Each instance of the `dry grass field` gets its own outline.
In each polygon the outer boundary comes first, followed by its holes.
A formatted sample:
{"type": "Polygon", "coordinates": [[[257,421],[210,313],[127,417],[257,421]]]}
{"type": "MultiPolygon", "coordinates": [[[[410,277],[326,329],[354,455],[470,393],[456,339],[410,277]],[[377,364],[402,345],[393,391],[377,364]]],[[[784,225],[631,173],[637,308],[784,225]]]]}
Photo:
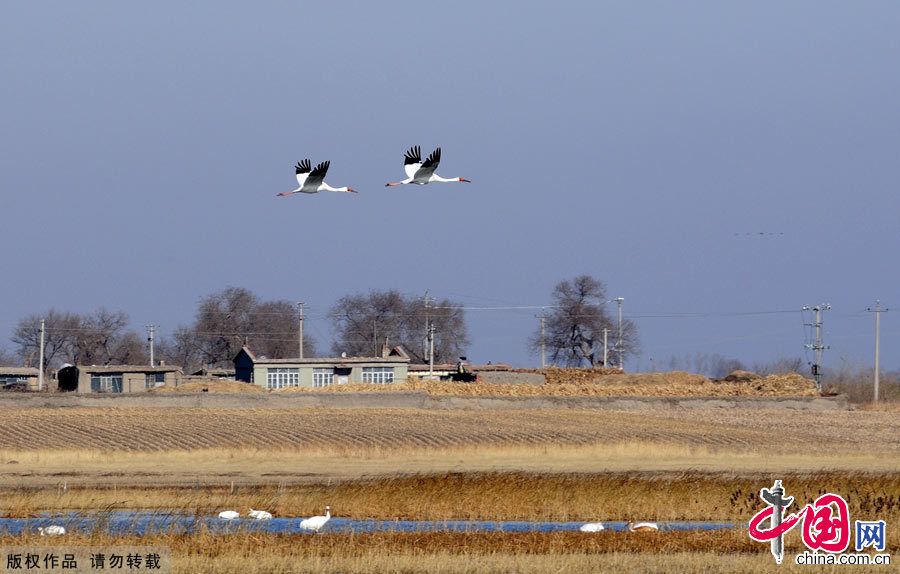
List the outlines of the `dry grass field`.
{"type": "MultiPolygon", "coordinates": [[[[461,410],[362,408],[211,409],[206,408],[75,407],[6,409],[0,419],[0,515],[28,516],[38,512],[157,509],[210,515],[224,508],[267,508],[279,516],[309,516],[330,503],[337,516],[380,519],[633,520],[720,520],[742,522],[760,508],[758,489],[780,477],[792,495],[805,502],[828,490],[847,497],[853,517],[900,523],[900,418],[894,408],[818,412],[765,409],[658,409],[635,411],[573,409],[461,410]]],[[[223,536],[202,532],[190,535],[164,535],[139,542],[170,547],[177,572],[633,572],[776,572],[767,548],[738,531],[665,533],[642,536],[617,533],[473,534],[443,533],[297,536],[250,533],[223,536]]],[[[64,543],[99,545],[110,542],[102,532],[65,537],[64,543]]],[[[0,537],[0,545],[37,544],[34,534],[0,537]]],[[[890,548],[900,543],[900,530],[888,528],[890,548]]],[[[818,571],[785,564],[777,572],[818,571]]],[[[799,543],[789,538],[789,551],[799,543]]]]}
{"type": "Polygon", "coordinates": [[[520,410],[336,409],[79,408],[35,409],[6,410],[0,421],[0,480],[9,485],[101,484],[140,483],[164,484],[221,483],[288,483],[413,473],[456,472],[605,472],[693,470],[737,472],[764,472],[841,470],[892,472],[900,471],[900,418],[891,410],[821,412],[739,409],[664,409],[641,411],[558,409],[520,410]],[[880,437],[860,449],[862,437],[880,437]]]}

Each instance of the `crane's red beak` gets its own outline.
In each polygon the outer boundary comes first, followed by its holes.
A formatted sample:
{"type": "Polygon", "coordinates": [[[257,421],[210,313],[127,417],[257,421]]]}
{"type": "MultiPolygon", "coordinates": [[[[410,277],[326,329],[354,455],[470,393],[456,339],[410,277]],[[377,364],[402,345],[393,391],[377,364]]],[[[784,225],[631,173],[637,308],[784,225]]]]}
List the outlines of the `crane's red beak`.
{"type": "Polygon", "coordinates": [[[353,193],[358,193],[357,191],[352,188],[348,187],[347,191],[353,193]]]}
{"type": "Polygon", "coordinates": [[[460,182],[464,182],[471,183],[471,181],[465,178],[461,177],[459,179],[460,182]]]}
{"type": "Polygon", "coordinates": [[[282,193],[278,193],[277,196],[288,196],[293,194],[290,192],[280,192],[282,193]]]}

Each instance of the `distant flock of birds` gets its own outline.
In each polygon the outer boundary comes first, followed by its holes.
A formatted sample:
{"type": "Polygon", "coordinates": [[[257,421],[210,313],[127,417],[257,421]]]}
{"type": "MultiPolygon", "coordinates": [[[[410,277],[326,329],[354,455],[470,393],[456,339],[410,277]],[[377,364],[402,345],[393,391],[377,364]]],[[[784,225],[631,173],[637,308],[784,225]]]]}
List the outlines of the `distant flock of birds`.
{"type": "MultiPolygon", "coordinates": [[[[325,515],[313,516],[300,521],[299,527],[304,530],[318,533],[331,518],[331,506],[325,506],[325,515]]],[[[627,522],[627,531],[632,532],[659,531],[659,526],[653,522],[627,522]]],[[[66,534],[66,529],[59,525],[49,525],[51,526],[37,528],[41,536],[58,536],[66,534]]],[[[248,517],[258,520],[269,520],[274,517],[269,511],[249,509],[248,517]]],[[[600,532],[605,530],[604,524],[600,522],[585,523],[578,529],[582,532],[600,532]]],[[[230,521],[240,518],[240,512],[233,510],[226,510],[218,513],[218,518],[230,521]]]]}
{"type": "MultiPolygon", "coordinates": [[[[446,178],[439,176],[435,172],[441,160],[441,147],[436,148],[423,162],[420,146],[413,146],[404,154],[404,167],[407,177],[403,180],[385,183],[385,187],[390,187],[411,184],[422,185],[438,182],[462,182],[471,183],[468,179],[461,177],[446,178]]],[[[298,188],[291,191],[278,193],[277,196],[290,196],[298,193],[313,194],[324,191],[358,193],[355,189],[348,186],[340,187],[333,187],[324,181],[330,165],[330,161],[323,161],[313,168],[309,158],[296,163],[295,170],[298,188]]]]}

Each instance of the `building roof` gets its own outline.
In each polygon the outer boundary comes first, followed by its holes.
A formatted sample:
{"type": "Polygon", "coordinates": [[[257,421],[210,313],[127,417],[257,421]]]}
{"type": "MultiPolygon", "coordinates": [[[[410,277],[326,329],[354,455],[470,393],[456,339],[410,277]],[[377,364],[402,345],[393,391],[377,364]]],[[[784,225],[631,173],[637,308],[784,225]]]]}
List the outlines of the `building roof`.
{"type": "Polygon", "coordinates": [[[0,366],[0,375],[27,376],[39,376],[39,372],[38,368],[32,367],[10,367],[0,366]]]}
{"type": "Polygon", "coordinates": [[[146,373],[171,372],[181,371],[181,367],[168,365],[164,366],[134,365],[105,365],[101,366],[93,365],[77,365],[77,370],[89,373],[146,373]]]}
{"type": "Polygon", "coordinates": [[[409,358],[393,357],[331,357],[293,358],[271,359],[261,357],[254,360],[254,364],[349,364],[372,363],[382,363],[386,364],[409,363],[409,358]]]}
{"type": "Polygon", "coordinates": [[[245,346],[239,351],[238,356],[243,352],[251,359],[254,364],[346,364],[379,363],[389,364],[406,363],[410,362],[408,356],[398,355],[394,355],[386,357],[316,357],[294,358],[285,358],[271,359],[264,356],[256,355],[249,347],[245,346]]]}

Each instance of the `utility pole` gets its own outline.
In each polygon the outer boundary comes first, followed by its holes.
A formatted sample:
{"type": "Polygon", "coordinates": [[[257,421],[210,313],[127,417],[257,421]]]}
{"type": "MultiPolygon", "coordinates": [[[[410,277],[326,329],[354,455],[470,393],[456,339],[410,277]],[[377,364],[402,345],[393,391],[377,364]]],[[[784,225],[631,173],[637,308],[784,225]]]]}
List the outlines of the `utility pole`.
{"type": "Polygon", "coordinates": [[[39,364],[39,373],[38,390],[43,391],[44,375],[44,361],[45,339],[45,320],[42,318],[40,329],[40,341],[39,364]]]}
{"type": "Polygon", "coordinates": [[[299,358],[302,359],[304,358],[304,343],[303,334],[304,312],[304,302],[298,302],[299,312],[299,331],[298,335],[299,343],[298,341],[299,349],[299,358]]]}
{"type": "Polygon", "coordinates": [[[541,359],[541,369],[546,368],[545,349],[545,324],[546,316],[544,310],[542,309],[541,313],[535,317],[540,319],[540,337],[541,359]]]}
{"type": "Polygon", "coordinates": [[[879,402],[880,370],[879,360],[880,356],[880,313],[890,311],[887,308],[883,309],[880,306],[880,301],[876,300],[876,304],[875,308],[867,308],[867,311],[875,313],[875,343],[874,386],[874,395],[873,402],[879,402]]]}
{"type": "Polygon", "coordinates": [[[423,298],[425,311],[425,338],[423,342],[424,344],[423,355],[428,355],[429,359],[431,357],[431,353],[429,351],[429,343],[432,331],[431,329],[430,316],[429,309],[430,311],[430,303],[435,300],[429,297],[427,289],[423,298]]]}
{"type": "Polygon", "coordinates": [[[374,356],[376,357],[381,356],[381,354],[377,344],[378,339],[377,334],[377,319],[373,319],[373,342],[374,356]]]}
{"type": "Polygon", "coordinates": [[[603,328],[603,362],[604,368],[608,368],[608,328],[603,328]]]}
{"type": "Polygon", "coordinates": [[[144,326],[148,329],[148,337],[150,356],[150,366],[154,368],[155,364],[154,345],[156,325],[151,325],[144,326]]]}
{"type": "Polygon", "coordinates": [[[433,366],[434,364],[434,339],[435,327],[433,323],[431,323],[429,330],[429,378],[432,379],[434,378],[433,366]]]}
{"type": "Polygon", "coordinates": [[[618,355],[618,366],[620,370],[624,371],[623,350],[621,345],[622,341],[622,327],[623,323],[622,312],[622,305],[624,301],[624,297],[619,297],[613,300],[617,303],[618,326],[617,329],[617,339],[615,345],[618,355]]]}
{"type": "Polygon", "coordinates": [[[821,378],[822,377],[821,368],[822,352],[830,347],[823,344],[821,333],[822,324],[821,313],[832,308],[828,303],[814,306],[804,306],[802,310],[809,311],[813,311],[815,314],[814,323],[805,325],[815,327],[815,343],[805,345],[806,348],[814,350],[815,354],[815,361],[812,366],[812,373],[816,382],[817,390],[822,391],[821,378]]]}

